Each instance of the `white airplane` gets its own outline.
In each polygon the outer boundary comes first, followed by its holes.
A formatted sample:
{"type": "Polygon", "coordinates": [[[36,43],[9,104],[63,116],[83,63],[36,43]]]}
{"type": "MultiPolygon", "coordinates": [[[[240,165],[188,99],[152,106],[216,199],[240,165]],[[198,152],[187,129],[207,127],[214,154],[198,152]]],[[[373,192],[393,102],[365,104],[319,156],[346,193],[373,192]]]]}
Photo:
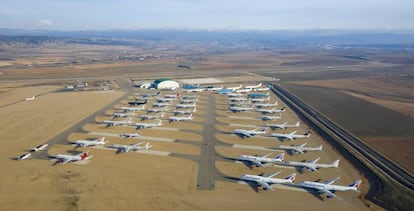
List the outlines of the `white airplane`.
{"type": "Polygon", "coordinates": [[[328,198],[332,198],[333,197],[338,199],[341,200],[341,198],[337,196],[334,192],[339,191],[347,191],[351,190],[353,191],[360,192],[360,186],[362,181],[361,180],[357,180],[347,186],[337,185],[331,185],[341,177],[337,177],[326,181],[322,183],[317,182],[305,181],[299,183],[299,186],[308,189],[314,190],[321,194],[324,193],[326,194],[328,198]]]}
{"type": "Polygon", "coordinates": [[[35,96],[30,97],[26,98],[25,97],[24,101],[31,101],[35,99],[35,96]]]}
{"type": "Polygon", "coordinates": [[[246,89],[253,89],[258,88],[262,86],[262,83],[260,83],[257,85],[245,86],[246,89]]]}
{"type": "Polygon", "coordinates": [[[103,137],[98,139],[92,140],[77,140],[71,143],[77,146],[78,147],[87,147],[99,145],[103,145],[107,143],[107,141],[105,141],[105,137],[103,137]]]}
{"type": "Polygon", "coordinates": [[[238,106],[247,105],[251,103],[250,101],[240,101],[236,102],[231,102],[230,101],[229,106],[238,106]]]}
{"type": "Polygon", "coordinates": [[[288,122],[285,122],[281,124],[265,124],[266,127],[269,127],[273,129],[284,129],[288,128],[299,127],[300,125],[300,121],[297,121],[295,124],[291,125],[288,124],[288,122]]]}
{"type": "Polygon", "coordinates": [[[144,110],[145,109],[145,105],[140,105],[142,106],[134,107],[121,107],[122,111],[123,109],[125,113],[126,112],[131,111],[131,112],[144,110]]]}
{"type": "Polygon", "coordinates": [[[112,114],[113,118],[120,118],[134,116],[135,114],[135,112],[124,113],[120,113],[116,112],[112,114]]]}
{"type": "Polygon", "coordinates": [[[182,104],[185,103],[194,103],[198,101],[198,99],[196,98],[194,99],[181,99],[180,103],[182,104]]]}
{"type": "Polygon", "coordinates": [[[306,168],[307,169],[310,171],[318,171],[319,168],[338,168],[339,163],[340,161],[339,159],[330,164],[322,164],[316,163],[319,161],[320,157],[317,158],[317,159],[309,161],[310,162],[305,162],[289,161],[283,162],[282,165],[290,166],[299,167],[302,169],[306,168]]]}
{"type": "Polygon", "coordinates": [[[261,88],[254,88],[253,91],[259,92],[264,91],[268,91],[271,89],[268,87],[265,87],[261,88]]]}
{"type": "Polygon", "coordinates": [[[270,163],[281,162],[284,160],[284,153],[282,153],[278,155],[273,158],[269,158],[267,157],[274,153],[273,152],[262,156],[258,156],[244,155],[239,156],[237,160],[244,162],[247,162],[251,164],[255,164],[257,167],[261,167],[265,166],[262,164],[266,163],[270,163]]]}
{"type": "Polygon", "coordinates": [[[265,135],[267,132],[268,128],[264,128],[262,129],[246,130],[240,129],[236,129],[232,131],[232,133],[240,136],[244,138],[245,137],[249,138],[249,137],[257,135],[265,135]]]}
{"type": "Polygon", "coordinates": [[[188,93],[193,92],[191,93],[197,92],[201,92],[205,90],[204,88],[197,88],[193,89],[187,89],[186,92],[188,93]]]}
{"type": "Polygon", "coordinates": [[[258,102],[265,102],[270,100],[270,96],[266,97],[268,98],[252,98],[251,100],[253,103],[258,102]]]}
{"type": "Polygon", "coordinates": [[[120,137],[126,138],[130,138],[142,136],[138,133],[123,133],[125,134],[120,134],[120,137]]]}
{"type": "Polygon", "coordinates": [[[124,125],[129,124],[133,123],[132,122],[131,118],[127,119],[129,120],[112,121],[114,120],[104,120],[104,122],[102,123],[106,124],[107,127],[116,126],[124,125]]]}
{"type": "Polygon", "coordinates": [[[246,93],[252,91],[252,89],[244,88],[246,89],[239,89],[234,92],[238,93],[246,93]]]}
{"type": "Polygon", "coordinates": [[[136,129],[148,128],[160,126],[162,125],[162,120],[161,120],[157,123],[137,123],[133,124],[138,128],[136,129]]]}
{"type": "Polygon", "coordinates": [[[209,91],[215,91],[223,89],[223,86],[219,87],[208,87],[204,90],[209,91]]]}
{"type": "Polygon", "coordinates": [[[107,146],[110,148],[114,148],[118,149],[118,152],[125,152],[125,153],[130,151],[147,150],[151,148],[152,147],[149,142],[146,142],[145,146],[139,146],[141,145],[145,143],[145,142],[135,144],[127,145],[114,144],[110,146],[107,146]]]}
{"type": "Polygon", "coordinates": [[[273,103],[257,103],[253,105],[258,108],[268,107],[277,106],[278,104],[278,102],[276,101],[273,103]]]}
{"type": "Polygon", "coordinates": [[[264,121],[270,120],[281,119],[282,117],[282,115],[280,114],[277,116],[265,116],[265,115],[260,118],[264,121]]]}
{"type": "Polygon", "coordinates": [[[154,113],[163,112],[168,110],[168,105],[167,107],[157,108],[151,108],[146,111],[149,113],[154,113]]]}
{"type": "Polygon", "coordinates": [[[59,154],[53,157],[58,160],[56,161],[59,162],[63,162],[61,163],[65,164],[69,162],[74,162],[84,160],[88,160],[94,156],[89,155],[89,154],[88,150],[87,152],[83,152],[75,155],[71,155],[59,154]]]}
{"type": "Polygon", "coordinates": [[[139,96],[146,97],[152,97],[156,96],[160,94],[160,92],[156,92],[158,93],[143,93],[139,96]]]}
{"type": "Polygon", "coordinates": [[[237,101],[247,101],[249,100],[245,97],[232,97],[227,99],[230,101],[234,101],[232,102],[237,101]]]}
{"type": "Polygon", "coordinates": [[[140,120],[147,120],[156,119],[160,119],[164,117],[164,112],[163,112],[159,115],[142,115],[138,117],[142,119],[140,120]]]}
{"type": "Polygon", "coordinates": [[[184,117],[180,117],[172,116],[168,118],[170,122],[183,121],[188,120],[192,120],[193,118],[192,119],[192,114],[188,115],[190,116],[184,117]]]}
{"type": "Polygon", "coordinates": [[[272,133],[268,136],[275,137],[282,139],[286,139],[291,140],[298,138],[306,138],[310,137],[310,132],[308,132],[302,135],[303,134],[297,134],[296,135],[297,131],[293,131],[293,132],[287,134],[277,133],[272,133]]]}
{"type": "Polygon", "coordinates": [[[175,94],[168,94],[164,95],[164,98],[168,98],[175,99],[181,94],[179,93],[175,94]]]}
{"type": "Polygon", "coordinates": [[[242,112],[250,110],[253,110],[253,107],[242,107],[234,106],[230,106],[229,109],[233,112],[242,112]]]}
{"type": "Polygon", "coordinates": [[[171,102],[169,101],[167,102],[158,102],[151,104],[155,107],[165,107],[171,105],[171,102]]]}
{"type": "Polygon", "coordinates": [[[267,113],[280,113],[285,111],[286,110],[285,108],[279,109],[274,108],[270,109],[257,109],[256,111],[264,114],[267,113]]]}
{"type": "Polygon", "coordinates": [[[182,96],[182,99],[197,99],[198,97],[198,95],[186,95],[182,96]]]}
{"type": "Polygon", "coordinates": [[[303,153],[307,151],[321,151],[322,149],[322,145],[321,145],[318,147],[306,147],[304,146],[308,143],[305,142],[304,144],[298,145],[285,146],[283,145],[277,146],[276,149],[288,150],[292,150],[290,151],[298,153],[303,153]]]}
{"type": "Polygon", "coordinates": [[[29,158],[31,155],[31,153],[27,153],[23,154],[15,158],[15,160],[23,160],[29,158]]]}
{"type": "Polygon", "coordinates": [[[235,97],[246,96],[244,94],[240,93],[236,93],[230,92],[232,93],[227,93],[225,94],[229,97],[235,97]]]}
{"type": "Polygon", "coordinates": [[[180,114],[184,115],[187,114],[191,114],[195,112],[196,112],[196,108],[192,109],[194,110],[175,110],[173,111],[174,115],[180,114]]]}
{"type": "Polygon", "coordinates": [[[35,152],[45,150],[48,146],[48,144],[43,144],[39,145],[30,149],[31,152],[35,152]]]}
{"type": "Polygon", "coordinates": [[[192,104],[177,104],[176,107],[179,108],[192,108],[196,107],[196,103],[195,102],[192,104]]]}
{"type": "Polygon", "coordinates": [[[256,182],[254,183],[258,186],[261,186],[272,191],[274,191],[274,189],[270,186],[273,184],[293,184],[295,180],[296,173],[293,173],[283,179],[279,178],[271,178],[274,176],[280,173],[282,171],[279,171],[277,172],[262,176],[257,175],[253,175],[245,174],[240,177],[240,180],[243,180],[247,182],[256,182]]]}
{"type": "Polygon", "coordinates": [[[224,89],[229,90],[235,91],[242,88],[242,85],[240,85],[236,87],[228,87],[224,89]]]}
{"type": "Polygon", "coordinates": [[[163,97],[165,98],[158,98],[156,99],[158,103],[159,102],[170,102],[175,100],[175,98],[169,98],[163,97]]]}

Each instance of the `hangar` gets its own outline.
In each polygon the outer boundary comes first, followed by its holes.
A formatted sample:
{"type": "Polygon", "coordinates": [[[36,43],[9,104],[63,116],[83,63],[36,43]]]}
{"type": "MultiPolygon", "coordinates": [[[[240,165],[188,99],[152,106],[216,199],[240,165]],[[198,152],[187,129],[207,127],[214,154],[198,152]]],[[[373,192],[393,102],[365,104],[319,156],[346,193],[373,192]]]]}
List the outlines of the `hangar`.
{"type": "Polygon", "coordinates": [[[174,90],[180,87],[179,83],[168,78],[161,78],[156,80],[155,79],[153,86],[158,89],[163,90],[174,90]]]}

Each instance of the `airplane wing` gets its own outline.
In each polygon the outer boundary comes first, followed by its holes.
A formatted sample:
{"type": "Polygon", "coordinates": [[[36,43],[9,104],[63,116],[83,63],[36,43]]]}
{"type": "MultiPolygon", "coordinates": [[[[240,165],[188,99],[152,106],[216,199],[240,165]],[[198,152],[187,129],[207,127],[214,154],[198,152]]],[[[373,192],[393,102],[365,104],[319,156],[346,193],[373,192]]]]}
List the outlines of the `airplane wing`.
{"type": "Polygon", "coordinates": [[[270,177],[268,178],[273,177],[279,174],[281,171],[276,171],[278,172],[270,173],[262,176],[265,177],[270,177]]]}
{"type": "Polygon", "coordinates": [[[261,158],[265,158],[271,155],[272,154],[274,153],[272,152],[270,153],[269,153],[265,155],[260,156],[261,158]]]}
{"type": "Polygon", "coordinates": [[[304,166],[304,167],[309,169],[310,171],[314,171],[318,172],[318,169],[312,166],[304,166]]]}
{"type": "Polygon", "coordinates": [[[66,164],[72,160],[68,158],[62,158],[60,159],[62,163],[62,164],[66,164]]]}
{"type": "Polygon", "coordinates": [[[314,164],[317,163],[319,161],[320,157],[319,157],[314,160],[307,162],[310,163],[314,164]]]}
{"type": "Polygon", "coordinates": [[[265,182],[258,182],[258,184],[259,184],[266,188],[267,189],[272,190],[270,191],[274,191],[274,190],[270,185],[265,182]]]}
{"type": "Polygon", "coordinates": [[[296,148],[292,148],[292,150],[297,152],[300,153],[304,153],[304,151],[298,147],[296,148]]]}
{"type": "Polygon", "coordinates": [[[323,192],[324,193],[326,193],[327,197],[330,198],[336,198],[340,200],[342,200],[342,199],[332,192],[326,189],[317,189],[323,192]]]}
{"type": "Polygon", "coordinates": [[[333,183],[339,179],[341,177],[335,177],[337,178],[333,178],[328,180],[324,182],[324,184],[329,185],[333,184],[333,183]]]}
{"type": "Polygon", "coordinates": [[[260,161],[256,160],[254,160],[250,161],[258,167],[263,167],[264,166],[260,161]]]}

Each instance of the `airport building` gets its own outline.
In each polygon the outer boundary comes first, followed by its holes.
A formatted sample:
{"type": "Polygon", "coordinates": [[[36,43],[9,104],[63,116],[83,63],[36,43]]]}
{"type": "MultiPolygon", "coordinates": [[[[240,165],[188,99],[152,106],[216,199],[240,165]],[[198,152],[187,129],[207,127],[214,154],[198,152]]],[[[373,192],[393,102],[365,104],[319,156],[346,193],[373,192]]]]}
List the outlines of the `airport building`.
{"type": "Polygon", "coordinates": [[[155,80],[153,85],[156,89],[165,90],[175,90],[180,87],[179,83],[168,78],[161,78],[156,80],[155,80]]]}

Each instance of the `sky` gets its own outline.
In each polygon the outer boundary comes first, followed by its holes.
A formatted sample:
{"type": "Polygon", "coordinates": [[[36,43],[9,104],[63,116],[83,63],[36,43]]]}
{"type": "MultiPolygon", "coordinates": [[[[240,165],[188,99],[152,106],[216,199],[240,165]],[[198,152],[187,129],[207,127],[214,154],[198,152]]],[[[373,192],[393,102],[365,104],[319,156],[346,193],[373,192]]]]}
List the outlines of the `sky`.
{"type": "Polygon", "coordinates": [[[209,29],[262,30],[300,29],[414,29],[414,0],[279,0],[1,0],[0,13],[0,28],[72,30],[102,30],[125,29],[172,28],[183,29],[209,29]]]}

